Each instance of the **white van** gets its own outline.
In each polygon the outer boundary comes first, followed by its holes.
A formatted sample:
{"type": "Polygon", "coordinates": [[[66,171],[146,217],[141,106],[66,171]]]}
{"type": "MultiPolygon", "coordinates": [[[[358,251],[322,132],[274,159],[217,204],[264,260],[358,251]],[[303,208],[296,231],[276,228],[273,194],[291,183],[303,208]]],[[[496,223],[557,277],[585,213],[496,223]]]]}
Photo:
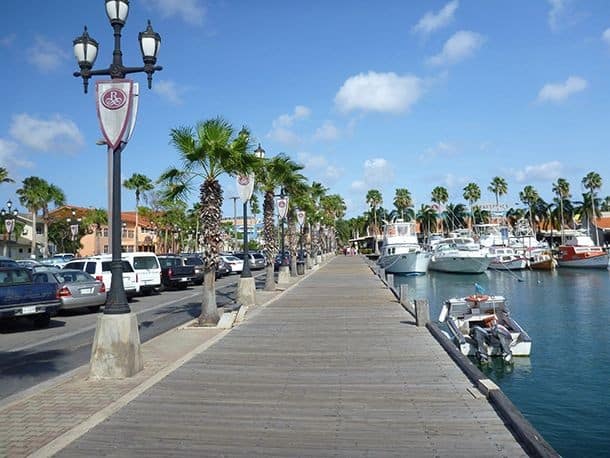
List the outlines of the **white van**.
{"type": "Polygon", "coordinates": [[[129,261],[135,271],[138,275],[138,280],[136,288],[136,294],[149,295],[154,291],[160,289],[161,283],[161,267],[157,256],[152,252],[127,252],[121,254],[122,259],[129,261]]]}
{"type": "MultiPolygon", "coordinates": [[[[111,289],[111,282],[112,278],[111,269],[112,256],[108,255],[101,255],[99,256],[93,256],[85,258],[76,258],[66,264],[63,269],[73,269],[82,270],[94,276],[96,280],[102,281],[108,290],[111,289]]],[[[138,276],[129,261],[124,259],[123,262],[123,282],[124,288],[127,298],[133,297],[136,293],[138,282],[138,276]]]]}

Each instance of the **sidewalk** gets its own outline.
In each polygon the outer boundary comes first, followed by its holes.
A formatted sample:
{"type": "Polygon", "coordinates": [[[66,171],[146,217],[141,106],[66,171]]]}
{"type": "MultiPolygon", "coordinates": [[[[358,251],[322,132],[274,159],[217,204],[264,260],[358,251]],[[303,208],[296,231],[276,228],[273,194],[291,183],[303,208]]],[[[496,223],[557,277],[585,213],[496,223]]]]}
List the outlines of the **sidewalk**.
{"type": "MultiPolygon", "coordinates": [[[[38,456],[48,456],[58,450],[119,409],[180,366],[227,334],[229,330],[217,328],[194,328],[178,327],[142,344],[144,370],[129,379],[117,380],[87,380],[88,366],[84,366],[68,374],[32,388],[0,408],[0,457],[23,457],[31,455],[46,446],[38,456]],[[47,445],[55,441],[52,447],[47,445]]],[[[292,278],[289,285],[279,285],[275,292],[257,291],[257,306],[248,311],[253,314],[258,307],[271,301],[293,285],[307,276],[292,278]]]]}

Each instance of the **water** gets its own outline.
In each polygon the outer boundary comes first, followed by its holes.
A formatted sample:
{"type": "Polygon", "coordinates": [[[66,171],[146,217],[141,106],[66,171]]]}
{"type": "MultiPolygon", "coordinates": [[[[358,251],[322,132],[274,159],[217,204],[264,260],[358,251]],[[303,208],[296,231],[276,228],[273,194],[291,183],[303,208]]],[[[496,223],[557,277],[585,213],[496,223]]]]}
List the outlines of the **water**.
{"type": "Polygon", "coordinates": [[[427,275],[416,277],[395,276],[395,284],[409,284],[409,298],[429,298],[431,319],[437,319],[443,300],[453,296],[464,296],[474,293],[474,282],[480,283],[488,294],[498,294],[506,297],[513,317],[520,323],[532,338],[532,355],[528,358],[515,358],[512,366],[496,362],[480,367],[503,391],[550,444],[564,457],[610,457],[610,272],[573,269],[559,269],[555,272],[537,271],[501,272],[491,271],[478,275],[460,275],[431,272],[427,275]]]}

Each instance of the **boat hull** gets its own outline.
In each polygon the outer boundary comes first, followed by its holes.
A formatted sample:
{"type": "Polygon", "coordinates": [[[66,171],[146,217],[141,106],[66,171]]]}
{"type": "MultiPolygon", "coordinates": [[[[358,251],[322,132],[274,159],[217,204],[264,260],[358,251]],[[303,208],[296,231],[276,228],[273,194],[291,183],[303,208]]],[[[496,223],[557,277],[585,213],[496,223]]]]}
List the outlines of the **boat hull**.
{"type": "Polygon", "coordinates": [[[534,261],[530,261],[529,264],[530,269],[535,270],[545,270],[547,271],[554,270],[556,266],[556,261],[553,259],[546,259],[548,260],[534,261]]]}
{"type": "Polygon", "coordinates": [[[425,252],[415,252],[413,253],[407,253],[384,256],[378,260],[378,265],[386,270],[386,272],[394,274],[414,274],[421,275],[425,274],[428,270],[430,258],[430,254],[425,252]]]}
{"type": "Polygon", "coordinates": [[[498,270],[521,270],[527,268],[527,261],[524,259],[514,259],[509,261],[492,261],[489,266],[489,269],[498,270]]]}
{"type": "Polygon", "coordinates": [[[557,259],[558,266],[564,268],[566,267],[577,268],[607,269],[609,264],[609,258],[608,254],[602,254],[597,256],[592,256],[584,258],[563,259],[557,259]]]}
{"type": "Polygon", "coordinates": [[[450,273],[479,274],[484,272],[488,269],[491,259],[486,257],[465,257],[449,256],[445,257],[433,256],[430,261],[428,269],[441,272],[450,273]]]}

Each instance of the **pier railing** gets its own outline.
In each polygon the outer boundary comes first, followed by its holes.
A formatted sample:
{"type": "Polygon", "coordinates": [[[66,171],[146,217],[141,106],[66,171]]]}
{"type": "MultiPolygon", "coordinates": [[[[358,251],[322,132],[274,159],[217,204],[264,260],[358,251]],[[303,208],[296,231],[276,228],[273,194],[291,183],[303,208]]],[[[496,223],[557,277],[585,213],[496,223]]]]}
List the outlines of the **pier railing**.
{"type": "Polygon", "coordinates": [[[402,307],[415,318],[416,326],[425,326],[458,366],[492,405],[529,456],[536,457],[556,457],[560,456],[523,415],[519,410],[494,382],[488,378],[465,356],[461,352],[442,330],[436,322],[430,320],[428,299],[410,299],[408,285],[401,284],[399,288],[394,285],[394,274],[385,272],[385,270],[372,262],[367,261],[370,268],[395,296],[402,307]]]}

